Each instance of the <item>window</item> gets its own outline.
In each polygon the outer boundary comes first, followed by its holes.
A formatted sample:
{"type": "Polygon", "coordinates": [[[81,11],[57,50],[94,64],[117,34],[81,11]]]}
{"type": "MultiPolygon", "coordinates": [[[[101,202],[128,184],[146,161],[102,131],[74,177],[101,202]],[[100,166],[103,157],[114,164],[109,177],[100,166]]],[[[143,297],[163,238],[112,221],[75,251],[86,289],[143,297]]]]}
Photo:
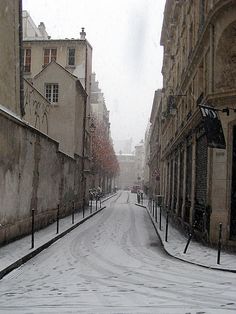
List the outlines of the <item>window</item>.
{"type": "Polygon", "coordinates": [[[45,96],[50,103],[58,103],[59,87],[59,85],[57,84],[46,84],[45,87],[45,96]]]}
{"type": "Polygon", "coordinates": [[[46,48],[45,50],[44,48],[44,66],[45,66],[51,62],[52,61],[56,61],[57,53],[57,49],[50,49],[46,48]]]}
{"type": "Polygon", "coordinates": [[[29,73],[31,70],[31,48],[26,48],[25,50],[24,48],[24,53],[23,57],[24,57],[23,63],[24,67],[24,72],[29,73]]]}
{"type": "Polygon", "coordinates": [[[70,66],[74,66],[75,64],[75,48],[68,48],[68,65],[70,66]]]}

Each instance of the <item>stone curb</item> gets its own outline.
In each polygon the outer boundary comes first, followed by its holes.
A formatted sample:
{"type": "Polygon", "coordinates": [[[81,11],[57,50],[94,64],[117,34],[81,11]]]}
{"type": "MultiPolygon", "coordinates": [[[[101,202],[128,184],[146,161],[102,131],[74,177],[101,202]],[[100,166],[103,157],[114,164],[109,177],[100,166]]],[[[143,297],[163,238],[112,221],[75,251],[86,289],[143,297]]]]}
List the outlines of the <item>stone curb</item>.
{"type": "Polygon", "coordinates": [[[103,200],[101,200],[101,204],[102,203],[117,195],[119,194],[117,193],[115,193],[109,196],[103,200]]]}
{"type": "MultiPolygon", "coordinates": [[[[107,207],[103,206],[88,216],[84,218],[56,236],[50,240],[41,245],[32,251],[8,266],[0,271],[0,280],[5,276],[15,269],[19,267],[26,262],[34,257],[45,249],[67,234],[92,217],[107,207]]],[[[113,195],[109,197],[110,199],[113,195]]],[[[104,200],[105,201],[108,199],[104,200]]]]}
{"type": "Polygon", "coordinates": [[[167,250],[161,237],[158,231],[158,229],[151,214],[148,209],[145,205],[140,205],[142,204],[135,203],[135,205],[140,207],[145,208],[148,213],[153,225],[156,232],[160,240],[162,246],[167,254],[172,257],[181,261],[194,265],[205,268],[213,270],[216,270],[226,272],[236,273],[236,269],[229,269],[217,267],[208,266],[203,264],[187,260],[180,257],[178,257],[172,254],[167,250]]]}

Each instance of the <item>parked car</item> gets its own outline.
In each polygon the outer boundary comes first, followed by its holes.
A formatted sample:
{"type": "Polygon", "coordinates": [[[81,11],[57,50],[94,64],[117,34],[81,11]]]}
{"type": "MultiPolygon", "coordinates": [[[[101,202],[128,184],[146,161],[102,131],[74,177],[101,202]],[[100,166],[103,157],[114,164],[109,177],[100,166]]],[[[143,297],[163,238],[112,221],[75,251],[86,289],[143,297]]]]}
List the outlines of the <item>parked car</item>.
{"type": "Polygon", "coordinates": [[[132,193],[137,193],[138,190],[142,188],[138,185],[134,185],[133,187],[132,185],[131,192],[132,193]]]}

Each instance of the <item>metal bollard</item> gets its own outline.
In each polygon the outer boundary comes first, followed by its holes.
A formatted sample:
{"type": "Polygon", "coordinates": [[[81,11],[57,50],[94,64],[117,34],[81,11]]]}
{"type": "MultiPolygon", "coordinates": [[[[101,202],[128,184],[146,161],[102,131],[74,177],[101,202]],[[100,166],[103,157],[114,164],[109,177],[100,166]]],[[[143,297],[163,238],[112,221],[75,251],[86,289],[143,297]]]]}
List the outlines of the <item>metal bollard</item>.
{"type": "Polygon", "coordinates": [[[34,232],[35,218],[35,212],[34,208],[31,209],[32,219],[32,224],[31,239],[31,249],[35,248],[34,247],[34,232]]]}
{"type": "Polygon", "coordinates": [[[196,227],[197,223],[197,221],[195,221],[192,228],[191,232],[189,234],[188,241],[187,242],[183,253],[186,254],[187,250],[191,240],[194,233],[194,228],[196,227]]]}
{"type": "Polygon", "coordinates": [[[75,210],[75,203],[73,200],[72,205],[72,224],[74,224],[74,220],[75,210]]]}
{"type": "Polygon", "coordinates": [[[152,203],[152,215],[154,218],[154,214],[155,202],[153,198],[152,203]]]}
{"type": "Polygon", "coordinates": [[[157,201],[155,201],[155,221],[157,224],[157,201]]]}
{"type": "Polygon", "coordinates": [[[168,231],[169,217],[169,212],[167,208],[166,217],[166,228],[165,237],[165,241],[168,242],[168,231]]]}
{"type": "Polygon", "coordinates": [[[219,232],[218,245],[218,249],[217,260],[217,264],[220,264],[220,259],[221,249],[221,245],[222,231],[222,223],[220,223],[219,226],[219,232]]]}
{"type": "Polygon", "coordinates": [[[161,222],[162,216],[162,206],[160,203],[159,209],[160,207],[159,214],[159,227],[160,231],[162,227],[161,225],[162,221],[161,222]]]}
{"type": "Polygon", "coordinates": [[[90,206],[89,204],[90,210],[90,214],[92,214],[92,197],[90,195],[91,200],[90,198],[90,206]]]}
{"type": "Polygon", "coordinates": [[[97,201],[97,195],[96,198],[96,212],[97,210],[97,203],[98,199],[97,201]]]}
{"type": "Polygon", "coordinates": [[[57,230],[56,232],[58,235],[59,231],[59,205],[58,203],[57,210],[57,230]]]}
{"type": "Polygon", "coordinates": [[[100,198],[100,210],[102,206],[101,203],[102,205],[101,199],[101,195],[100,198]]]}
{"type": "Polygon", "coordinates": [[[192,232],[190,233],[189,234],[188,240],[183,253],[186,254],[188,247],[192,238],[192,232]]]}

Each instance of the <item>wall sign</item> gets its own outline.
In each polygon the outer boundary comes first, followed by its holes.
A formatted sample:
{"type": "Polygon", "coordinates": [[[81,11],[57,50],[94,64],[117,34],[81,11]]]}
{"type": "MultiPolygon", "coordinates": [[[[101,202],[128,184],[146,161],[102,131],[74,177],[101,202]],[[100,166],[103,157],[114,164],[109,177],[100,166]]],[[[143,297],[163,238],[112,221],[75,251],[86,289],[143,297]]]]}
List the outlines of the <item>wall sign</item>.
{"type": "Polygon", "coordinates": [[[211,107],[204,105],[199,105],[200,109],[203,119],[203,124],[206,134],[208,146],[212,148],[217,148],[224,149],[226,148],[226,144],[224,135],[220,119],[218,117],[217,110],[216,110],[212,107],[211,107]]]}

